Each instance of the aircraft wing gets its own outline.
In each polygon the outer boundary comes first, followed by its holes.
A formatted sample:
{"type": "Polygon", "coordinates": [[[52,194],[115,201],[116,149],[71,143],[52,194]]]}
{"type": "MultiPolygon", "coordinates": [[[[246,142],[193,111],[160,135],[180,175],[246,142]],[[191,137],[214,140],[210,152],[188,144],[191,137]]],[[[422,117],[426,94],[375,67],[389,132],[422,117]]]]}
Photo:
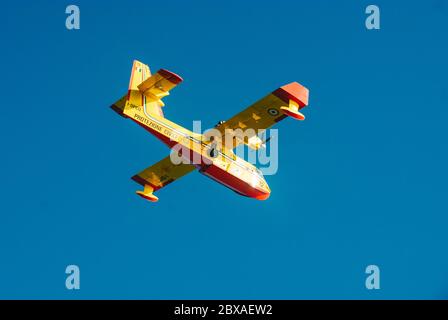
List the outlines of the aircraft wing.
{"type": "Polygon", "coordinates": [[[174,181],[195,170],[195,166],[188,164],[182,164],[177,165],[173,164],[169,156],[149,167],[137,174],[132,177],[133,180],[138,183],[145,187],[145,191],[138,191],[137,194],[151,201],[157,201],[157,197],[155,197],[152,193],[164,187],[174,181]]]}
{"type": "Polygon", "coordinates": [[[294,82],[280,88],[253,104],[243,111],[226,121],[216,126],[215,129],[219,130],[223,138],[223,143],[229,143],[225,140],[232,139],[234,148],[243,143],[254,149],[258,149],[261,146],[262,142],[258,135],[278,122],[289,116],[302,121],[304,117],[298,110],[304,107],[308,104],[308,89],[296,82],[294,82]],[[226,133],[226,129],[230,129],[235,130],[240,129],[244,132],[244,136],[226,133]]]}

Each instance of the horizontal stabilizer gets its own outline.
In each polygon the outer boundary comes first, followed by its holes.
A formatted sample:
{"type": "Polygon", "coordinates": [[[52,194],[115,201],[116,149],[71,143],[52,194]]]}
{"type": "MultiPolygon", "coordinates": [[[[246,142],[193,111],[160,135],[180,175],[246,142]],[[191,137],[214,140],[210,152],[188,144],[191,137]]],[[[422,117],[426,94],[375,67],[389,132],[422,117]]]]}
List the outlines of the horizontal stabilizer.
{"type": "Polygon", "coordinates": [[[148,78],[140,84],[138,86],[139,91],[148,99],[148,102],[158,102],[162,106],[164,105],[161,99],[166,96],[169,95],[169,91],[175,87],[184,80],[176,74],[164,69],[160,69],[158,72],[148,78]]]}

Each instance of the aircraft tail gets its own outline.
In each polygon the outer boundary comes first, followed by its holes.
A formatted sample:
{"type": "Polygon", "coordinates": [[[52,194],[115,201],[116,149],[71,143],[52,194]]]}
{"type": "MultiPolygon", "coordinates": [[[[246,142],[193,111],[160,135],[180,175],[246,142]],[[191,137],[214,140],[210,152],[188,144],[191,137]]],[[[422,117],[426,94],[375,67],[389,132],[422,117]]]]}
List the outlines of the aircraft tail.
{"type": "Polygon", "coordinates": [[[128,89],[128,93],[119,100],[112,105],[111,108],[121,115],[125,116],[124,115],[127,108],[143,107],[146,112],[157,115],[157,116],[164,117],[162,109],[163,103],[160,101],[156,101],[149,99],[139,87],[143,83],[148,79],[151,78],[151,73],[148,65],[144,64],[140,61],[134,60],[128,89]]]}

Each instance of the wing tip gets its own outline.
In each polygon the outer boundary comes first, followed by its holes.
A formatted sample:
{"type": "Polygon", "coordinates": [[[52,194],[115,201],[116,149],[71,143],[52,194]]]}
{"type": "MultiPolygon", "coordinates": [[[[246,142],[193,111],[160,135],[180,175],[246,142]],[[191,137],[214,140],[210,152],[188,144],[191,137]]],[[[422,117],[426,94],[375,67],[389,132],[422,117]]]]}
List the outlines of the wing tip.
{"type": "Polygon", "coordinates": [[[148,183],[142,178],[138,175],[135,175],[131,177],[132,180],[139,184],[143,186],[148,183]]]}
{"type": "Polygon", "coordinates": [[[296,82],[292,82],[279,88],[273,92],[274,95],[286,102],[289,103],[289,100],[292,100],[298,103],[299,107],[302,108],[308,105],[309,94],[309,90],[307,88],[296,82]]]}
{"type": "Polygon", "coordinates": [[[177,74],[172,72],[165,69],[161,69],[157,72],[163,77],[171,82],[176,85],[182,82],[183,80],[183,78],[178,75],[177,74]]]}

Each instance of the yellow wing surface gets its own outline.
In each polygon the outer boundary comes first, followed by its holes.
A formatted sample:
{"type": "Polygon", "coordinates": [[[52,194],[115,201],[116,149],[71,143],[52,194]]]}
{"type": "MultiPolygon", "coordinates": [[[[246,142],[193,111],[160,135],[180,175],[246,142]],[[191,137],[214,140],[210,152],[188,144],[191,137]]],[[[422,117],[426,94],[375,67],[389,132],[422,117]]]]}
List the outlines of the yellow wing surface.
{"type": "Polygon", "coordinates": [[[182,163],[177,165],[172,162],[169,156],[137,174],[132,177],[133,180],[145,187],[143,191],[136,191],[140,196],[151,201],[157,201],[157,197],[152,194],[154,192],[164,187],[174,181],[195,170],[195,166],[188,164],[184,164],[182,163]]]}
{"type": "Polygon", "coordinates": [[[215,127],[221,134],[223,141],[227,147],[233,148],[243,143],[254,149],[258,149],[261,146],[262,142],[258,135],[278,122],[289,116],[302,121],[305,117],[298,111],[308,104],[308,89],[296,82],[294,82],[280,88],[253,104],[243,111],[226,121],[220,124],[215,127]]]}

